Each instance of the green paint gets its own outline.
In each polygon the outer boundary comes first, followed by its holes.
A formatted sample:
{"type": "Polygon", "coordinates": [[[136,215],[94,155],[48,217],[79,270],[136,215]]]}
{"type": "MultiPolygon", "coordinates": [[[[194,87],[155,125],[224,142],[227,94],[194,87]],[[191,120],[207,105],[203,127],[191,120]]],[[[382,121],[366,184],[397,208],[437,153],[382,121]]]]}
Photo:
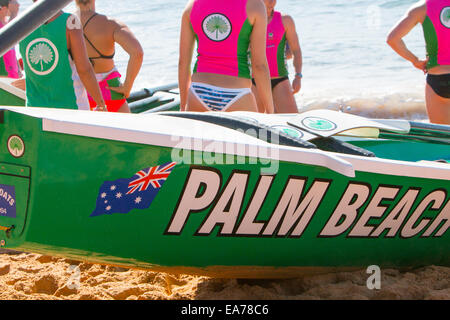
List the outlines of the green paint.
{"type": "Polygon", "coordinates": [[[253,28],[248,19],[246,19],[243,25],[239,34],[238,43],[237,53],[238,59],[238,68],[239,70],[238,77],[246,78],[250,79],[251,77],[250,63],[249,54],[249,50],[250,38],[253,28]]]}
{"type": "Polygon", "coordinates": [[[279,44],[277,52],[277,59],[278,71],[279,77],[283,77],[288,76],[289,72],[288,71],[286,57],[286,40],[287,42],[286,36],[286,32],[279,44]]]}
{"type": "Polygon", "coordinates": [[[437,57],[438,59],[438,41],[436,31],[434,26],[431,20],[427,15],[422,25],[426,44],[426,47],[427,55],[429,59],[427,66],[428,70],[436,66],[438,66],[437,57]]]}

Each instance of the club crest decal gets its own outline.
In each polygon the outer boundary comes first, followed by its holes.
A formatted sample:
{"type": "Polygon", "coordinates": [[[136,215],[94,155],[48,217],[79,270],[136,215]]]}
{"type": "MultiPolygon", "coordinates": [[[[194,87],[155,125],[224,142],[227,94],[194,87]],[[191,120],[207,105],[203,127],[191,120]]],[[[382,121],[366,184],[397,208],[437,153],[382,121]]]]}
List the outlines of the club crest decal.
{"type": "Polygon", "coordinates": [[[210,15],[205,18],[202,24],[202,28],[204,33],[210,40],[218,42],[226,40],[232,32],[232,25],[229,19],[223,14],[216,13],[210,15]]]}
{"type": "Polygon", "coordinates": [[[49,40],[45,38],[39,38],[34,40],[29,43],[26,49],[26,62],[31,71],[36,74],[42,76],[50,74],[54,70],[58,64],[59,58],[59,54],[58,50],[54,44],[49,40]]]}

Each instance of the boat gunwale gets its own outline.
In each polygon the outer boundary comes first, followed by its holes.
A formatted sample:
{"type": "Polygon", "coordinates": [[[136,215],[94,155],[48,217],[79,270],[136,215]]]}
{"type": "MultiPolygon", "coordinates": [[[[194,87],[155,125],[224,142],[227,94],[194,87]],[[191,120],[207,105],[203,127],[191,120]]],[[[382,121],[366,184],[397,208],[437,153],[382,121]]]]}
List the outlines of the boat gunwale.
{"type": "MultiPolygon", "coordinates": [[[[315,165],[327,168],[349,177],[355,177],[355,172],[363,172],[417,178],[433,179],[446,181],[450,180],[450,168],[449,164],[429,161],[421,162],[413,162],[373,157],[343,154],[315,149],[305,149],[287,146],[282,146],[266,142],[231,129],[197,121],[196,124],[204,129],[196,131],[203,134],[203,140],[192,135],[183,137],[189,145],[185,144],[174,138],[179,136],[167,133],[162,133],[147,131],[140,131],[136,128],[119,128],[107,123],[102,125],[90,123],[81,123],[74,121],[50,119],[39,114],[39,110],[46,110],[52,113],[65,112],[75,112],[79,114],[80,110],[62,110],[43,108],[6,107],[0,107],[0,110],[6,110],[23,114],[33,117],[42,119],[42,127],[44,131],[117,141],[181,149],[186,148],[195,151],[205,151],[205,147],[215,142],[223,142],[232,144],[234,153],[224,152],[224,154],[261,158],[308,165],[315,165]],[[242,135],[244,142],[226,140],[227,132],[236,136],[242,135]],[[216,139],[212,139],[208,129],[220,131],[222,135],[216,139]],[[251,150],[260,152],[266,156],[260,157],[256,154],[251,154],[251,150]],[[100,126],[104,130],[98,130],[100,126]]],[[[194,120],[164,117],[165,121],[171,121],[175,123],[188,123],[194,120]]],[[[144,117],[163,117],[155,114],[144,115],[132,114],[123,116],[145,119],[144,117]]],[[[104,113],[96,113],[95,117],[112,119],[116,114],[104,113]]],[[[87,111],[90,116],[91,121],[93,113],[87,111]]]]}

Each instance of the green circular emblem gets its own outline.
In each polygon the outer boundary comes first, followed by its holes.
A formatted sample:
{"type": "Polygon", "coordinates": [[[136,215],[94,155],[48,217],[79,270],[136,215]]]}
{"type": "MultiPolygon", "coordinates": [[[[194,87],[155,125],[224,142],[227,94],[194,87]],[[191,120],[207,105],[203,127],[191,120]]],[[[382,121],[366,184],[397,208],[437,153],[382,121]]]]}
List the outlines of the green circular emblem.
{"type": "Polygon", "coordinates": [[[215,13],[208,16],[203,20],[202,27],[204,33],[210,40],[218,42],[223,41],[228,38],[232,30],[232,26],[230,20],[224,15],[219,13],[215,13]]]}
{"type": "Polygon", "coordinates": [[[319,131],[329,131],[333,130],[337,128],[336,124],[329,120],[323,118],[315,117],[308,117],[304,119],[303,119],[302,123],[307,128],[319,131]]]}
{"type": "Polygon", "coordinates": [[[446,28],[450,28],[450,7],[446,7],[442,9],[440,17],[441,22],[446,28]]]}
{"type": "Polygon", "coordinates": [[[58,51],[56,47],[50,40],[43,38],[39,38],[34,40],[29,43],[26,49],[26,60],[27,64],[31,71],[38,75],[46,75],[51,73],[56,67],[58,63],[59,59],[59,55],[58,51]]]}
{"type": "Polygon", "coordinates": [[[16,135],[11,135],[13,136],[10,136],[7,142],[7,147],[9,152],[13,157],[18,158],[22,157],[25,151],[25,145],[23,141],[20,137],[16,135]]]}
{"type": "Polygon", "coordinates": [[[300,139],[302,138],[304,134],[300,131],[298,130],[287,126],[277,125],[278,126],[273,126],[271,127],[282,132],[286,134],[291,137],[300,139]]]}

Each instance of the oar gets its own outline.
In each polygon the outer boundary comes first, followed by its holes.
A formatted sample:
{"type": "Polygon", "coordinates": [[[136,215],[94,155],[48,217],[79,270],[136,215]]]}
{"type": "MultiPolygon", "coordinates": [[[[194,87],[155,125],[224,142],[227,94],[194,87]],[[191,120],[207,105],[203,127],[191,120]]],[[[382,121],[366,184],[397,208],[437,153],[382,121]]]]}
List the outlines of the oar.
{"type": "Polygon", "coordinates": [[[71,0],[42,0],[33,4],[29,9],[22,13],[0,30],[0,57],[13,47],[20,41],[30,34],[41,25],[53,17],[56,13],[67,5],[73,1],[71,0]]]}
{"type": "Polygon", "coordinates": [[[450,140],[449,138],[445,138],[429,136],[412,134],[398,134],[390,132],[380,132],[380,138],[385,139],[407,140],[411,140],[425,142],[443,144],[450,145],[450,140]]]}
{"type": "Polygon", "coordinates": [[[406,126],[404,122],[400,125],[395,125],[395,122],[379,121],[337,111],[327,110],[313,110],[311,111],[307,111],[287,120],[288,124],[303,130],[317,135],[323,137],[329,137],[352,130],[363,128],[374,128],[380,130],[405,133],[409,132],[409,126],[406,126]]]}
{"type": "Polygon", "coordinates": [[[158,112],[167,111],[172,111],[180,106],[180,101],[179,99],[175,99],[174,101],[154,108],[144,112],[142,113],[145,114],[154,113],[158,112]]]}
{"type": "Polygon", "coordinates": [[[411,140],[429,142],[431,143],[448,144],[450,145],[450,126],[426,123],[415,122],[411,121],[410,124],[411,129],[408,133],[404,134],[391,132],[381,131],[380,136],[382,138],[387,138],[401,140],[411,140]]]}
{"type": "Polygon", "coordinates": [[[140,90],[136,92],[131,93],[128,99],[127,100],[129,103],[144,99],[150,97],[152,97],[155,93],[160,92],[168,92],[171,90],[178,88],[178,83],[170,83],[170,84],[158,86],[153,88],[145,88],[140,90]]]}

